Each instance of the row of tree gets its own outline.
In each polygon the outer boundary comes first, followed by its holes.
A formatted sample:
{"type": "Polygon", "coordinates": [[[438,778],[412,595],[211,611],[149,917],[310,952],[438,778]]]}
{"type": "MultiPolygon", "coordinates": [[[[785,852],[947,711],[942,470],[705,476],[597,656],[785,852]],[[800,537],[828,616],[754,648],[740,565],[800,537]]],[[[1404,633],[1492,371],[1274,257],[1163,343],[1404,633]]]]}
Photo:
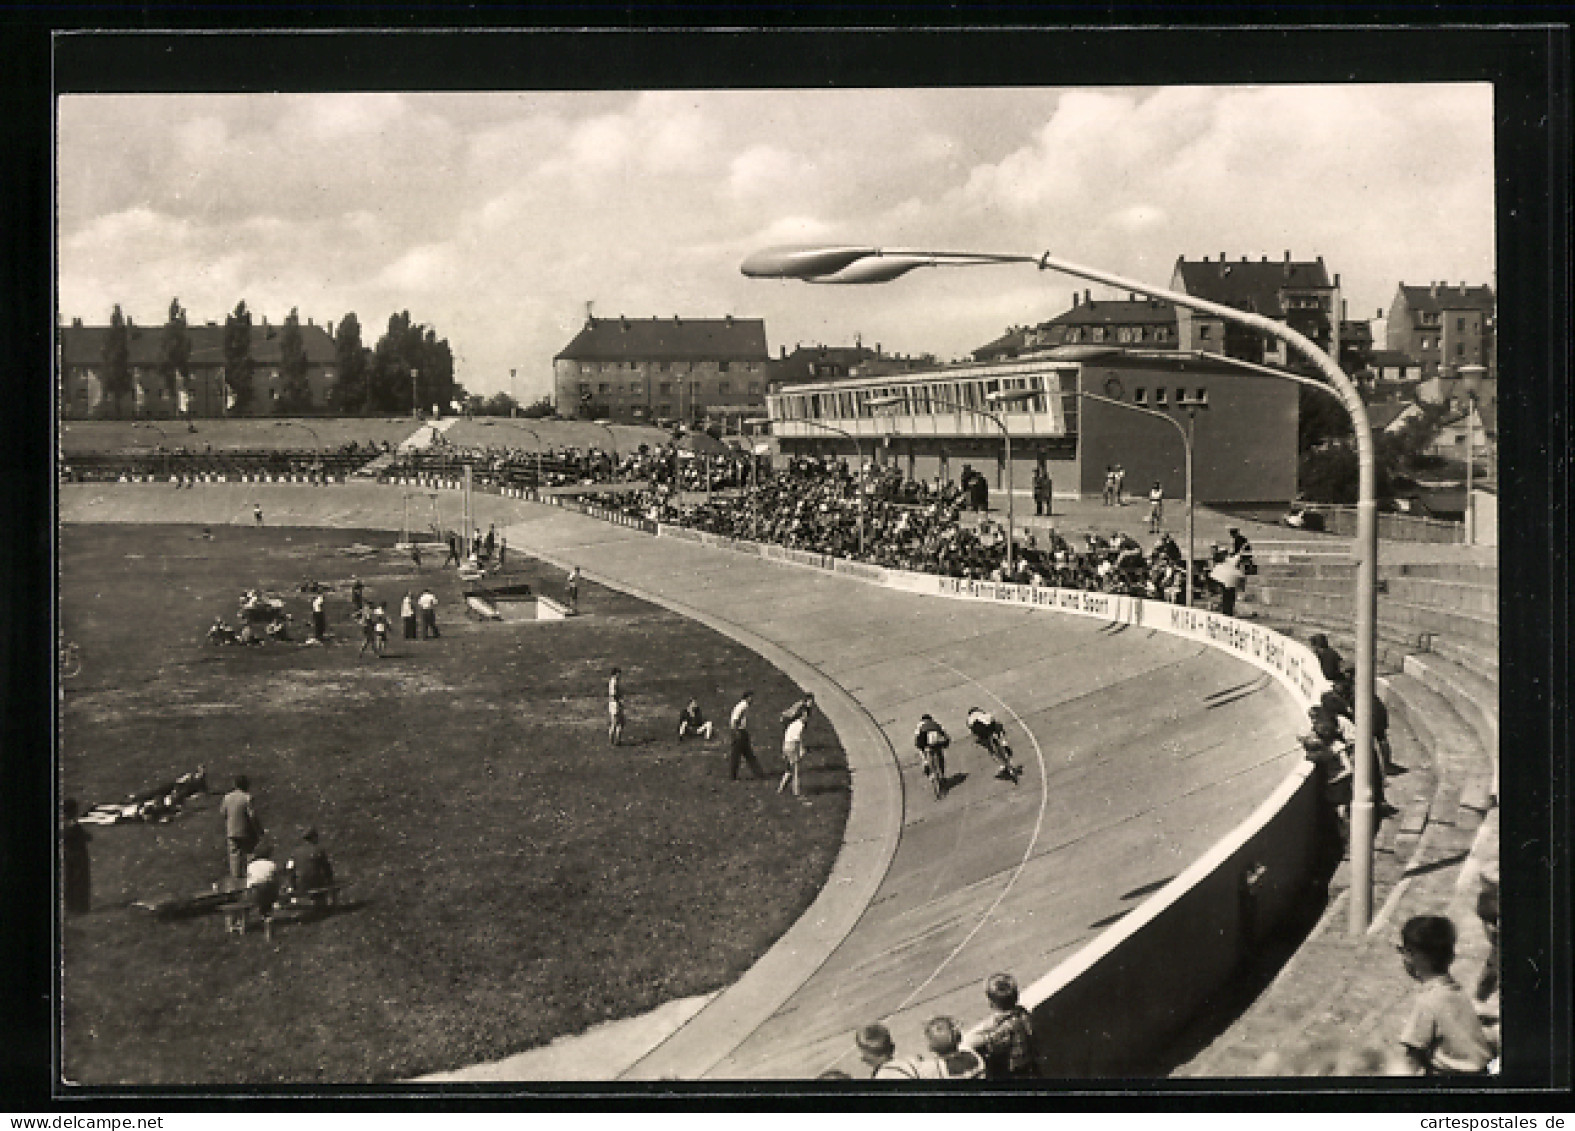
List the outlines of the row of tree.
{"type": "MultiPolygon", "coordinates": [[[[454,357],[446,339],[439,339],[433,329],[413,322],[408,311],[390,316],[386,330],[372,349],[364,346],[358,316],[349,312],[340,321],[333,339],[338,379],[331,387],[328,409],[339,414],[405,413],[417,408],[467,401],[467,394],[454,380],[454,357]]],[[[223,338],[224,376],[231,413],[246,415],[253,402],[252,315],[243,299],[225,319],[223,338]]],[[[305,413],[313,408],[307,374],[309,365],[298,309],[292,308],[282,327],[279,412],[305,413]]],[[[191,393],[191,343],[186,312],[176,297],[171,302],[161,338],[158,371],[173,402],[181,390],[191,393]]],[[[102,350],[102,385],[118,416],[123,399],[135,392],[130,356],[131,321],[116,303],[102,350]]]]}

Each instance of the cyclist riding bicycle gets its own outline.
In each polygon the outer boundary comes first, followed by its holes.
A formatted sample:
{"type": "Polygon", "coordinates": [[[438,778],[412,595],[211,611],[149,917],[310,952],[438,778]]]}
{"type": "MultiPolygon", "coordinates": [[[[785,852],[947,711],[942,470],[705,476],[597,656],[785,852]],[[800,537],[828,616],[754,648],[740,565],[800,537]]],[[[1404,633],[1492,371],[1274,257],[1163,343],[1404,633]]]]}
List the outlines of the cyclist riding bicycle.
{"type": "Polygon", "coordinates": [[[1012,761],[1012,752],[1006,740],[1004,726],[990,714],[974,706],[968,711],[967,724],[977,743],[1000,761],[1002,767],[997,776],[1009,779],[1016,783],[1019,771],[1012,761]]]}
{"type": "Polygon", "coordinates": [[[932,787],[937,797],[941,796],[945,788],[945,749],[950,740],[943,728],[928,714],[923,714],[915,733],[914,741],[923,761],[925,775],[930,778],[932,787]]]}

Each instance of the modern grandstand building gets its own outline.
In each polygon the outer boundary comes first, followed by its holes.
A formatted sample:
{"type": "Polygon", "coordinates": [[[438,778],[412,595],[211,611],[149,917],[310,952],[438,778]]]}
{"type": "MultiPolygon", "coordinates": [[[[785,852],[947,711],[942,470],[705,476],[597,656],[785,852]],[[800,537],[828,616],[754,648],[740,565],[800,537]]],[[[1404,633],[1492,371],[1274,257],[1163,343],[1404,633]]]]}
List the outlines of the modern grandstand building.
{"type": "Polygon", "coordinates": [[[1228,357],[1189,350],[1127,350],[1111,347],[1063,347],[1010,361],[799,384],[772,392],[766,399],[772,430],[784,454],[829,454],[895,465],[911,478],[955,480],[967,464],[984,473],[995,490],[1007,487],[1005,432],[1010,432],[1013,486],[1020,495],[1028,493],[1036,467],[1048,472],[1057,497],[1098,496],[1109,465],[1122,465],[1128,492],[1142,496],[1157,479],[1170,499],[1185,496],[1184,428],[1193,430],[1194,498],[1207,503],[1288,503],[1296,494],[1298,386],[1254,371],[1228,357]],[[994,403],[989,394],[1021,390],[1036,394],[1024,400],[994,403]],[[1180,429],[1152,414],[1167,415],[1180,429]]]}

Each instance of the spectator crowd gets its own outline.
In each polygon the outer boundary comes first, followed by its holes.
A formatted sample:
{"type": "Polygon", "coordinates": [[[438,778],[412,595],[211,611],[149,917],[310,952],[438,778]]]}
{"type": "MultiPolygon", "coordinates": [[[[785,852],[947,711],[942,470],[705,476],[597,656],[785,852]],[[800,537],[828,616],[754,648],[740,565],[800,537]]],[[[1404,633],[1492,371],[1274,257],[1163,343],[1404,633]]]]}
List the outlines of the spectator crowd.
{"type": "MultiPolygon", "coordinates": [[[[597,497],[601,504],[651,521],[898,569],[960,578],[1048,585],[1143,597],[1179,603],[1185,599],[1185,559],[1175,540],[1165,533],[1147,550],[1122,531],[1070,540],[1052,529],[1043,536],[1019,531],[1012,562],[1008,561],[1006,527],[988,517],[984,476],[967,466],[957,482],[909,480],[896,467],[852,469],[838,460],[792,457],[780,470],[755,472],[729,492],[698,497],[691,483],[658,473],[650,475],[648,484],[597,497]]],[[[1214,559],[1251,552],[1239,537],[1236,546],[1215,548],[1214,559]]],[[[1209,583],[1202,562],[1194,577],[1199,592],[1209,583]]]]}

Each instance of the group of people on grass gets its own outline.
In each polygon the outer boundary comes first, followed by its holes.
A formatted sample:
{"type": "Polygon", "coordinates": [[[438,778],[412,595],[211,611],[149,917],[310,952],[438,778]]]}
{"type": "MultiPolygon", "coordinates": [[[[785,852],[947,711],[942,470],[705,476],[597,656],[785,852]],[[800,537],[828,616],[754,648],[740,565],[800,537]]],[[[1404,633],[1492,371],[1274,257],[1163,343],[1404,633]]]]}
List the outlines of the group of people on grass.
{"type": "MultiPolygon", "coordinates": [[[[809,799],[802,794],[801,771],[805,751],[804,732],[816,709],[815,696],[808,692],[795,700],[778,716],[783,727],[782,754],[784,768],[777,787],[779,795],[790,785],[794,797],[809,805],[809,799]]],[[[770,777],[756,757],[751,736],[750,717],[754,696],[753,690],[744,690],[732,709],[728,719],[729,741],[728,767],[730,780],[737,781],[741,765],[747,764],[756,779],[770,777]]],[[[609,745],[621,746],[627,720],[621,667],[613,667],[608,682],[609,745]]],[[[676,738],[681,742],[692,737],[710,741],[715,737],[715,724],[705,717],[697,699],[691,697],[679,715],[676,738]]]]}
{"type": "Polygon", "coordinates": [[[306,828],[293,855],[281,867],[263,845],[264,829],[258,818],[247,775],[241,774],[234,779],[234,787],[221,798],[219,812],[225,835],[229,879],[232,887],[243,890],[247,900],[255,905],[263,917],[268,917],[282,898],[292,903],[316,904],[324,900],[334,885],[333,867],[315,827],[306,828]]]}

